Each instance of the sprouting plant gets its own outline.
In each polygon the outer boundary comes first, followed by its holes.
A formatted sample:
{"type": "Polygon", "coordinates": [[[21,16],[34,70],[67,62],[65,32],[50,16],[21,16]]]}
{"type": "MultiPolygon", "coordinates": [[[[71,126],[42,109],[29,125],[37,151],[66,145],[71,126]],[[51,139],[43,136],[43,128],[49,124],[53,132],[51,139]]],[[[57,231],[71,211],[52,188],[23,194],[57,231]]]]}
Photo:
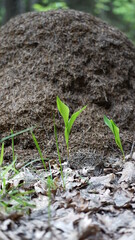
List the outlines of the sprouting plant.
{"type": "Polygon", "coordinates": [[[125,156],[121,142],[119,134],[119,129],[112,119],[110,121],[104,114],[104,120],[105,124],[109,127],[113,134],[115,138],[115,141],[117,145],[121,151],[123,155],[124,160],[125,158],[125,156]]]}
{"type": "Polygon", "coordinates": [[[73,114],[72,115],[70,119],[69,118],[69,110],[68,106],[63,103],[57,95],[57,101],[56,99],[57,105],[57,107],[60,113],[63,118],[65,126],[65,137],[67,148],[68,156],[69,158],[69,137],[71,130],[73,124],[76,119],[79,115],[87,106],[85,106],[81,109],[73,114]]]}

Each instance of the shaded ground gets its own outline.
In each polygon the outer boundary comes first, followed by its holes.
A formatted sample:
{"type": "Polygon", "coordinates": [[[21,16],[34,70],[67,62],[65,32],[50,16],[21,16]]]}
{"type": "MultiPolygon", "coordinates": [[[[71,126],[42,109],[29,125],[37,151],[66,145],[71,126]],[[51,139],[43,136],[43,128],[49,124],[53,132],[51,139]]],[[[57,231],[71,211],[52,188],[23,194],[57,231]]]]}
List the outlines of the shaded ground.
{"type": "MultiPolygon", "coordinates": [[[[36,202],[37,209],[28,217],[16,220],[17,215],[7,216],[0,214],[0,236],[2,240],[13,239],[66,239],[75,240],[90,239],[94,240],[99,239],[117,239],[121,240],[134,239],[135,230],[134,221],[135,202],[134,193],[135,166],[131,159],[124,164],[120,159],[120,154],[116,147],[112,136],[103,122],[103,115],[105,114],[114,120],[120,128],[121,137],[125,153],[129,153],[131,149],[135,127],[134,123],[135,115],[135,49],[132,43],[120,32],[88,14],[75,11],[68,10],[43,13],[32,13],[24,14],[10,21],[0,29],[0,111],[1,115],[0,122],[0,131],[1,137],[8,135],[11,128],[15,131],[19,131],[30,126],[37,125],[35,132],[44,154],[50,157],[53,176],[57,184],[57,189],[52,195],[51,211],[52,217],[49,226],[48,219],[48,205],[46,179],[46,174],[40,170],[40,165],[36,163],[31,165],[30,170],[35,169],[32,173],[30,189],[34,188],[37,195],[31,198],[36,202]],[[58,167],[56,163],[57,157],[53,128],[53,113],[55,113],[60,145],[61,156],[66,160],[63,133],[63,122],[56,110],[56,98],[57,94],[70,108],[72,113],[87,104],[87,109],[78,118],[74,125],[70,139],[70,148],[69,169],[66,164],[64,170],[67,176],[66,191],[63,190],[59,175],[58,167]]],[[[26,134],[15,140],[15,149],[18,156],[17,165],[39,157],[30,134],[26,134]]],[[[11,141],[6,141],[4,160],[12,161],[11,141]]],[[[28,172],[26,171],[20,181],[26,183],[30,178],[26,179],[28,172]]]]}

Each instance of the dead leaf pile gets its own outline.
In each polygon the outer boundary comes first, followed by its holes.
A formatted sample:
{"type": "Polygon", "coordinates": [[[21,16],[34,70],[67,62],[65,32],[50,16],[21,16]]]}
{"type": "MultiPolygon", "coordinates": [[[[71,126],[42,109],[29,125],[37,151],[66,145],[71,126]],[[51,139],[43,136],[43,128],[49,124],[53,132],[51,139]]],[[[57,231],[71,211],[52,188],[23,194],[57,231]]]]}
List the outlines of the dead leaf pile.
{"type": "MultiPolygon", "coordinates": [[[[68,167],[65,163],[63,164],[66,187],[66,191],[63,190],[61,178],[57,164],[53,166],[52,173],[56,188],[57,189],[51,191],[51,204],[49,205],[46,180],[47,176],[45,172],[40,170],[38,175],[27,169],[23,169],[19,174],[12,178],[9,183],[17,187],[20,182],[23,182],[21,189],[32,189],[36,191],[29,202],[36,205],[29,215],[16,213],[15,211],[9,214],[1,211],[0,218],[0,239],[4,240],[15,239],[19,240],[24,239],[33,239],[37,240],[41,239],[45,240],[54,239],[81,240],[85,239],[96,240],[107,240],[111,239],[126,240],[128,239],[133,240],[135,235],[135,198],[134,194],[135,190],[135,164],[132,160],[121,163],[121,161],[112,163],[112,168],[109,164],[105,167],[102,175],[95,176],[93,167],[93,175],[91,171],[91,167],[75,170],[68,167]]],[[[10,203],[14,206],[14,201],[10,203]]]]}

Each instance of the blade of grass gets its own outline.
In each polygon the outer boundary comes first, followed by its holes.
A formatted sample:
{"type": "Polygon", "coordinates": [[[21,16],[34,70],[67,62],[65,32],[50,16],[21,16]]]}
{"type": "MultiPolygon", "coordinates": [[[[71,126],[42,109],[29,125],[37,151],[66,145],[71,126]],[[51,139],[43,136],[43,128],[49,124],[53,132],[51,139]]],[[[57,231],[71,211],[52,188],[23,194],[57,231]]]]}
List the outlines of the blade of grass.
{"type": "Polygon", "coordinates": [[[29,128],[28,128],[19,132],[12,134],[6,137],[1,139],[0,142],[1,143],[7,140],[17,136],[24,133],[29,131],[33,131],[34,128],[35,130],[36,126],[34,126],[29,128]]]}
{"type": "Polygon", "coordinates": [[[2,144],[0,159],[0,166],[1,166],[3,162],[4,150],[4,141],[2,144]]]}
{"type": "Polygon", "coordinates": [[[21,199],[21,195],[20,197],[12,196],[11,197],[11,202],[13,200],[17,203],[19,203],[11,208],[14,208],[12,209],[19,210],[25,210],[23,209],[28,207],[32,208],[36,207],[36,205],[32,203],[29,203],[30,199],[26,199],[26,200],[22,198],[21,199]]]}
{"type": "Polygon", "coordinates": [[[36,138],[33,132],[31,130],[32,137],[36,147],[38,151],[43,164],[45,171],[47,172],[46,164],[45,164],[43,156],[40,148],[36,138]]]}
{"type": "MultiPolygon", "coordinates": [[[[24,165],[22,166],[26,168],[28,166],[36,162],[40,162],[41,160],[41,158],[37,158],[37,159],[32,160],[29,162],[28,162],[24,165]]],[[[46,158],[46,161],[48,161],[50,160],[46,158]]]]}
{"type": "Polygon", "coordinates": [[[15,163],[17,159],[17,157],[15,157],[15,159],[10,165],[6,166],[5,171],[4,169],[1,175],[2,178],[5,177],[6,174],[11,170],[15,172],[15,173],[19,173],[14,167],[15,163]]]}
{"type": "MultiPolygon", "coordinates": [[[[29,190],[22,192],[21,192],[17,189],[13,188],[11,192],[10,190],[9,196],[11,197],[14,196],[19,197],[19,196],[23,197],[28,196],[28,198],[30,194],[35,193],[35,190],[29,190]]],[[[19,185],[18,186],[19,188],[19,185]]]]}

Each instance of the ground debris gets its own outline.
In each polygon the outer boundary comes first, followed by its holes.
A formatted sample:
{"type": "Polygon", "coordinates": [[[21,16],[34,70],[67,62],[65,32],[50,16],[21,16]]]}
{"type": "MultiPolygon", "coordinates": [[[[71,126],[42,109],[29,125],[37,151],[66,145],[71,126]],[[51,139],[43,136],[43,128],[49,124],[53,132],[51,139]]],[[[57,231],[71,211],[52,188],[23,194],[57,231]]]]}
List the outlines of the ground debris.
{"type": "MultiPolygon", "coordinates": [[[[35,180],[33,183],[33,187],[38,185],[38,189],[35,187],[36,192],[36,196],[33,196],[31,200],[35,203],[35,208],[31,210],[31,214],[27,215],[22,214],[19,218],[13,214],[6,215],[0,218],[0,231],[3,240],[12,239],[28,239],[32,240],[47,239],[49,240],[54,239],[62,240],[61,239],[73,240],[92,239],[90,240],[100,239],[104,240],[111,239],[127,239],[123,237],[126,236],[131,240],[135,231],[135,219],[134,214],[135,210],[134,185],[134,177],[129,179],[129,175],[124,175],[124,181],[120,181],[121,177],[121,162],[118,169],[118,164],[116,164],[116,158],[112,163],[112,168],[115,173],[108,173],[104,172],[101,176],[90,176],[89,172],[89,168],[84,167],[84,169],[77,169],[77,170],[69,168],[68,164],[63,163],[64,171],[64,175],[66,172],[66,190],[64,191],[61,187],[62,182],[57,180],[57,187],[56,191],[52,193],[51,200],[51,204],[49,209],[47,192],[45,182],[48,176],[43,172],[35,180]],[[37,181],[37,185],[36,185],[35,181],[37,181]]],[[[31,188],[31,184],[28,183],[33,175],[28,169],[27,172],[28,176],[25,177],[25,185],[31,188]]],[[[57,165],[54,165],[53,172],[54,180],[58,175],[58,170],[57,165]]],[[[126,167],[132,166],[132,162],[123,163],[123,168],[122,173],[124,172],[126,167]]],[[[13,181],[12,183],[17,187],[17,182],[13,181]]],[[[20,173],[20,180],[23,175],[24,174],[20,173]]],[[[108,161],[109,170],[111,166],[108,161]]],[[[19,184],[18,178],[16,176],[18,183],[19,184]]]]}

